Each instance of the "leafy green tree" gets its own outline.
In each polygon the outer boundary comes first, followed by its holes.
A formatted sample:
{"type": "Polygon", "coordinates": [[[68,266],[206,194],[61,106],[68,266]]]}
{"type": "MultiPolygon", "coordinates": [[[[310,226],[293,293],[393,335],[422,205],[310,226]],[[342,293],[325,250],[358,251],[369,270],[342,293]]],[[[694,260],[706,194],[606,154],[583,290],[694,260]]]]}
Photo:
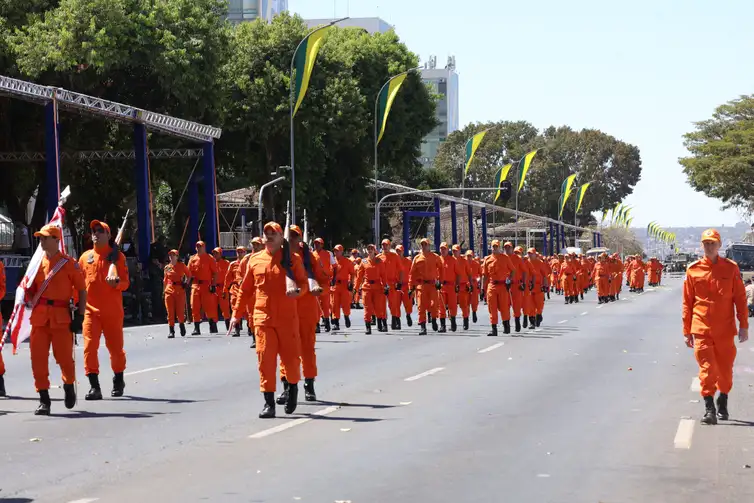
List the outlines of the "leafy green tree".
{"type": "Polygon", "coordinates": [[[721,200],[727,208],[738,208],[748,213],[754,212],[754,95],[745,95],[718,107],[713,114],[711,119],[695,123],[696,130],[684,135],[684,144],[692,156],[679,159],[690,184],[694,189],[707,195],[721,200]]]}

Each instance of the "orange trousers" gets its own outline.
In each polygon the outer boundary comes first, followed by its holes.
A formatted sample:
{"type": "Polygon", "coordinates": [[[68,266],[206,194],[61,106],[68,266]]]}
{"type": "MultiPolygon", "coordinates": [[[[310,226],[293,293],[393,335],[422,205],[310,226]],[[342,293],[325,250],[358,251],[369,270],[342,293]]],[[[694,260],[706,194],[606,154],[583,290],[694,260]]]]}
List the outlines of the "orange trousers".
{"type": "Polygon", "coordinates": [[[716,389],[727,395],[733,387],[733,368],[737,352],[734,336],[722,337],[700,336],[694,335],[694,353],[699,366],[699,377],[701,384],[701,396],[714,396],[716,389]]]}
{"type": "Polygon", "coordinates": [[[43,326],[32,326],[30,338],[30,350],[32,370],[36,391],[49,390],[50,386],[49,375],[49,353],[51,345],[55,360],[60,367],[62,375],[62,379],[65,384],[75,384],[75,368],[73,354],[74,341],[72,331],[66,326],[57,326],[53,328],[49,325],[43,326]]]}
{"type": "Polygon", "coordinates": [[[404,284],[402,290],[399,291],[400,295],[400,300],[403,305],[406,315],[411,314],[413,310],[413,302],[411,298],[408,293],[408,288],[404,284]]]}
{"type": "MultiPolygon", "coordinates": [[[[319,306],[317,310],[310,313],[303,313],[299,309],[299,332],[301,353],[300,356],[300,363],[303,370],[303,377],[312,379],[317,377],[318,372],[316,360],[315,344],[316,342],[316,326],[319,320],[319,306]]],[[[280,366],[280,377],[288,379],[285,364],[282,360],[280,366]]]]}
{"type": "Polygon", "coordinates": [[[528,317],[536,315],[536,310],[533,293],[527,286],[523,296],[523,314],[528,317]]]}
{"type": "Polygon", "coordinates": [[[381,286],[377,288],[362,288],[364,312],[364,321],[371,322],[372,316],[376,316],[379,319],[383,319],[387,317],[386,306],[386,297],[381,286]]]}
{"type": "Polygon", "coordinates": [[[522,312],[523,304],[523,296],[524,292],[520,290],[519,282],[515,281],[511,286],[510,295],[513,312],[515,317],[520,317],[522,312]]]}
{"type": "Polygon", "coordinates": [[[387,301],[389,309],[391,316],[401,317],[401,291],[395,289],[395,285],[397,284],[397,280],[393,281],[389,281],[390,289],[387,297],[387,301]]]}
{"type": "Polygon", "coordinates": [[[632,274],[632,283],[635,288],[643,289],[645,281],[645,276],[644,271],[636,268],[632,274]]]}
{"type": "Polygon", "coordinates": [[[126,367],[126,354],[124,350],[123,319],[123,312],[110,314],[101,312],[95,313],[87,309],[85,315],[83,325],[84,351],[84,358],[85,374],[99,374],[99,365],[98,352],[100,344],[100,338],[104,335],[106,346],[110,354],[111,367],[114,373],[119,373],[124,371],[126,367]]]}
{"type": "Polygon", "coordinates": [[[460,306],[461,312],[463,318],[469,318],[470,294],[468,290],[469,284],[467,283],[460,283],[460,290],[457,295],[458,301],[458,305],[460,306]]]}
{"type": "Polygon", "coordinates": [[[470,301],[471,311],[475,313],[477,311],[480,299],[479,298],[479,289],[476,283],[476,277],[472,286],[472,291],[470,295],[470,301]]]}
{"type": "Polygon", "coordinates": [[[177,289],[179,290],[172,293],[166,293],[164,299],[167,313],[168,325],[172,328],[175,324],[175,320],[177,316],[178,323],[183,324],[186,320],[185,312],[186,310],[186,296],[183,289],[177,289]]]}
{"type": "Polygon", "coordinates": [[[255,326],[256,347],[260,377],[260,391],[265,392],[276,392],[276,373],[279,354],[281,363],[285,369],[285,377],[290,384],[297,384],[300,379],[300,365],[301,343],[298,331],[298,317],[295,318],[295,324],[282,327],[273,327],[265,325],[255,326]]]}
{"type": "Polygon", "coordinates": [[[4,361],[2,356],[2,352],[0,350],[0,376],[3,376],[5,373],[5,366],[4,361]]]}
{"type": "MultiPolygon", "coordinates": [[[[321,312],[322,317],[329,319],[331,316],[331,295],[327,293],[328,288],[324,287],[325,292],[323,294],[317,297],[321,312]]],[[[350,309],[350,303],[349,306],[350,309]]]]}
{"type": "Polygon", "coordinates": [[[596,286],[597,288],[597,295],[600,297],[611,295],[610,292],[610,283],[607,276],[603,277],[601,276],[597,278],[596,286]]]}
{"type": "Polygon", "coordinates": [[[447,316],[456,318],[458,310],[458,297],[455,291],[455,284],[446,284],[442,286],[441,294],[442,298],[440,299],[439,312],[439,318],[444,320],[447,316]]]}
{"type": "Polygon", "coordinates": [[[531,296],[533,301],[535,314],[533,315],[541,315],[543,312],[545,301],[545,293],[535,288],[531,296]]]}
{"type": "Polygon", "coordinates": [[[351,300],[352,296],[346,285],[341,283],[336,285],[331,291],[332,311],[332,318],[338,320],[340,319],[341,311],[346,316],[350,316],[351,312],[351,300]]]}
{"type": "Polygon", "coordinates": [[[430,283],[422,284],[417,292],[418,298],[417,307],[418,305],[419,319],[419,323],[427,323],[427,312],[429,311],[431,316],[434,318],[439,318],[439,306],[438,301],[439,293],[432,282],[430,283]]]}
{"type": "Polygon", "coordinates": [[[230,303],[229,294],[223,291],[224,285],[217,285],[217,293],[216,295],[219,306],[219,312],[221,312],[223,316],[223,319],[227,320],[230,319],[231,314],[230,309],[230,303]]]}
{"type": "Polygon", "coordinates": [[[218,304],[216,295],[209,292],[209,286],[206,284],[193,284],[191,288],[191,307],[192,321],[197,323],[202,321],[202,311],[208,319],[218,322],[218,304]]]}
{"type": "Polygon", "coordinates": [[[490,284],[487,289],[486,295],[490,317],[490,321],[492,325],[497,325],[498,321],[498,311],[501,315],[503,321],[509,321],[511,316],[510,309],[510,296],[507,288],[503,285],[494,285],[490,284]]]}

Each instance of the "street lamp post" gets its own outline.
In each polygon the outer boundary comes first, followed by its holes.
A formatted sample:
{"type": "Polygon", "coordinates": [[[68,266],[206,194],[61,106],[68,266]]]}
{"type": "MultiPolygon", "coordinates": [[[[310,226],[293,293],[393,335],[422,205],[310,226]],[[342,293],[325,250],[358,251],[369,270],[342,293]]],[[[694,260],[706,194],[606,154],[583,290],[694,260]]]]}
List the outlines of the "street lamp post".
{"type": "Polygon", "coordinates": [[[285,180],[285,176],[280,176],[264,184],[260,188],[258,198],[258,217],[259,235],[262,236],[264,224],[263,219],[263,193],[266,188],[284,180],[285,180]]]}

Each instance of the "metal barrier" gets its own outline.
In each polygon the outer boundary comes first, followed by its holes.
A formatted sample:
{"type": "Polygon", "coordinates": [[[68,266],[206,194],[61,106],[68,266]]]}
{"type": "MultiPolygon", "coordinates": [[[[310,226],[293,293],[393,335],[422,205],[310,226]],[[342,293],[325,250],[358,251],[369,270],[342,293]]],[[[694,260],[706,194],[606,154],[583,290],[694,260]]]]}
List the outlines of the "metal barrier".
{"type": "Polygon", "coordinates": [[[250,240],[254,237],[253,233],[246,231],[248,232],[220,232],[220,247],[226,250],[234,250],[238,246],[250,247],[250,240]]]}

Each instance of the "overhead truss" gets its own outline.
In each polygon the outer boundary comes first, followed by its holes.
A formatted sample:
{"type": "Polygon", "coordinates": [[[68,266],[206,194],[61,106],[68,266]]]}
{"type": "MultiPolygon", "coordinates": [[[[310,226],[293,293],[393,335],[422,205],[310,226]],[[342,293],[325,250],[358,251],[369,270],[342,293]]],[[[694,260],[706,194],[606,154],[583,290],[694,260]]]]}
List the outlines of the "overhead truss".
{"type": "Polygon", "coordinates": [[[100,116],[126,123],[138,123],[143,124],[150,129],[189,139],[209,142],[221,137],[222,129],[141,109],[111,101],[63,89],[41,85],[0,75],[0,93],[10,95],[32,101],[47,103],[53,101],[57,103],[59,107],[79,110],[93,115],[100,116]]]}
{"type": "MultiPolygon", "coordinates": [[[[61,159],[86,160],[131,160],[135,159],[135,151],[131,150],[101,150],[97,151],[61,152],[61,159]]],[[[149,157],[155,159],[178,158],[199,158],[203,157],[203,149],[148,149],[149,157]]],[[[43,162],[47,159],[44,152],[0,152],[0,163],[25,162],[43,162]]]]}

